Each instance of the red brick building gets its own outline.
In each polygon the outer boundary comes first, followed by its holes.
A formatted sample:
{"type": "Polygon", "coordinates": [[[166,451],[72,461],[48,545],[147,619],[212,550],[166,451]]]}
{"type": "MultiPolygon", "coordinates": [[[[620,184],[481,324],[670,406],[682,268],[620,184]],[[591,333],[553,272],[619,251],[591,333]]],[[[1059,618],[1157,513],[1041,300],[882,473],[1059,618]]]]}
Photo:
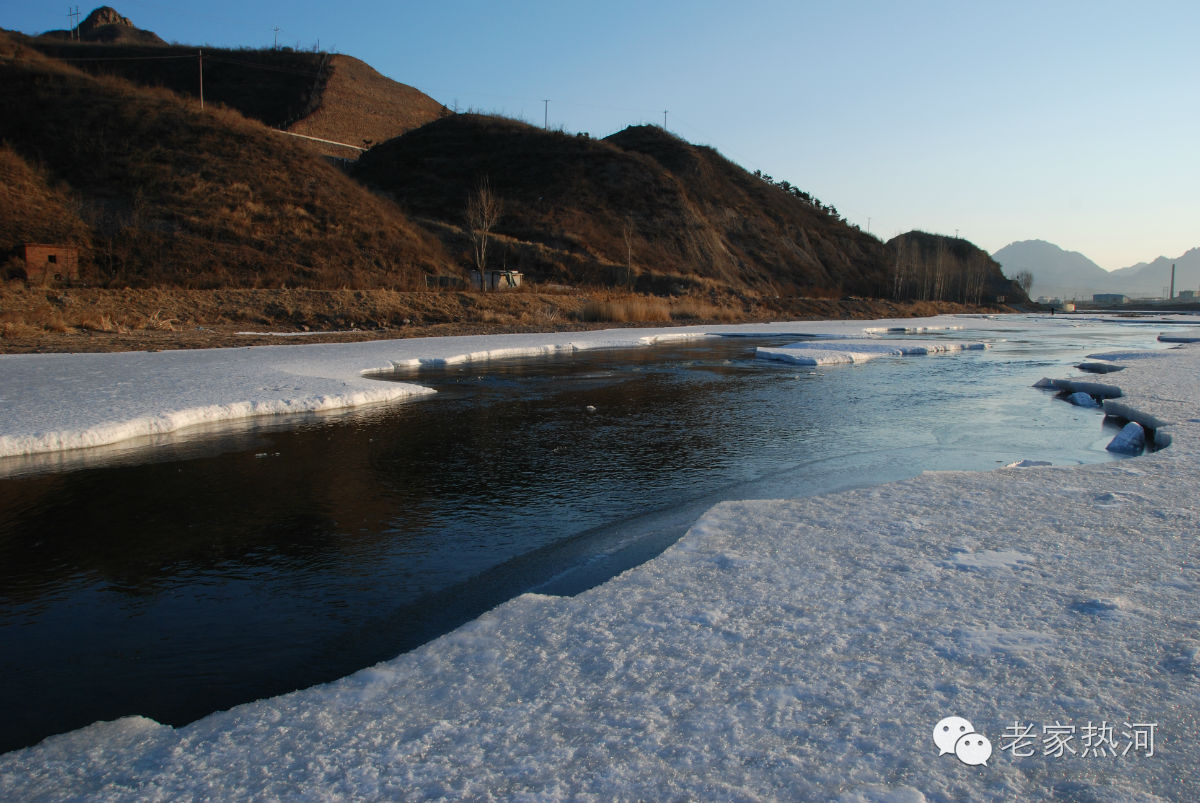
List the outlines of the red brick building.
{"type": "Polygon", "coordinates": [[[23,247],[23,254],[27,279],[30,284],[44,285],[56,282],[73,281],[79,279],[78,256],[78,248],[73,246],[27,243],[23,247]]]}

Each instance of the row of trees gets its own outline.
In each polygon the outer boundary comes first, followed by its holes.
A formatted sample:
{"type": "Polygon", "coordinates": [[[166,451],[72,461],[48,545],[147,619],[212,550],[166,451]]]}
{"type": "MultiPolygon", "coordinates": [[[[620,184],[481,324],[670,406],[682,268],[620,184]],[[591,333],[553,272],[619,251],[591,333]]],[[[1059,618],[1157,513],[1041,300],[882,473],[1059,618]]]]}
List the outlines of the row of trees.
{"type": "Polygon", "coordinates": [[[773,177],[759,170],[755,170],[753,175],[771,185],[778,188],[808,204],[819,211],[825,212],[837,220],[842,220],[835,206],[824,204],[816,198],[785,180],[776,181],[773,177]]]}
{"type": "Polygon", "coordinates": [[[937,236],[918,233],[897,238],[893,243],[894,255],[891,292],[893,297],[927,301],[932,300],[956,301],[966,304],[979,304],[983,296],[991,266],[989,257],[983,252],[960,241],[937,236]]]}

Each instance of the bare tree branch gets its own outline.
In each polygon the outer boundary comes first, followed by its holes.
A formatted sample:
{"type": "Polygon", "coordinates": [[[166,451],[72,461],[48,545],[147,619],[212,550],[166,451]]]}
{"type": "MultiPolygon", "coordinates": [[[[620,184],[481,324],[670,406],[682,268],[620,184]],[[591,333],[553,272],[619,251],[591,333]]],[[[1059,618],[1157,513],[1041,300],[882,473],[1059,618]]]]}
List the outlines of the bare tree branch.
{"type": "Polygon", "coordinates": [[[485,274],[487,249],[490,232],[498,221],[502,210],[502,203],[498,196],[491,190],[489,180],[485,177],[468,199],[467,210],[467,223],[473,246],[473,254],[476,268],[480,275],[481,289],[487,291],[487,278],[485,274]]]}

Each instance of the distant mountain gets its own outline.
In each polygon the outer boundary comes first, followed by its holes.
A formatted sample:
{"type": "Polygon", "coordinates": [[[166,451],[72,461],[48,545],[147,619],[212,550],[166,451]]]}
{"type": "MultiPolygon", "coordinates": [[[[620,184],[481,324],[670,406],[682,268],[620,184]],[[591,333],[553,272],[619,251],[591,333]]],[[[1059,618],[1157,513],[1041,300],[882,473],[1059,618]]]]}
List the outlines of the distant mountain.
{"type": "Polygon", "coordinates": [[[1177,258],[1160,257],[1148,263],[1141,263],[1114,271],[1110,275],[1113,286],[1123,288],[1118,292],[1124,292],[1130,295],[1161,295],[1164,288],[1169,288],[1171,281],[1171,266],[1176,265],[1174,289],[1176,294],[1183,290],[1200,290],[1200,248],[1193,248],[1177,258]]]}
{"type": "Polygon", "coordinates": [[[1022,271],[1029,271],[1035,278],[1029,295],[1034,298],[1041,297],[1087,298],[1096,293],[1113,292],[1110,274],[1081,253],[1065,250],[1051,243],[1040,240],[1013,242],[991,255],[1000,265],[1005,276],[1013,278],[1022,271]]]}
{"type": "Polygon", "coordinates": [[[1149,263],[1145,262],[1108,272],[1080,253],[1066,251],[1056,245],[1040,240],[1013,242],[994,253],[993,258],[1001,265],[1005,275],[1011,277],[1027,269],[1035,278],[1030,296],[1086,299],[1097,293],[1118,293],[1133,297],[1164,297],[1171,287],[1171,265],[1176,266],[1175,292],[1200,289],[1200,248],[1195,248],[1176,258],[1160,257],[1149,263]]]}

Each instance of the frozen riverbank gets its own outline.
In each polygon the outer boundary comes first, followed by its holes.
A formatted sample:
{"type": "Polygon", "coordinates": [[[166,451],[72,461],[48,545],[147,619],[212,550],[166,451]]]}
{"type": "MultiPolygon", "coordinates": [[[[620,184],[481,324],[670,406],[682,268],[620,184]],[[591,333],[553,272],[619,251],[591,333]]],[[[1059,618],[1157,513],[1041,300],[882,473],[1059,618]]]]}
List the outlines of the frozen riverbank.
{"type": "Polygon", "coordinates": [[[719,504],[662,556],[576,598],[524,595],[425,647],[332,684],[246,705],[174,730],[137,717],[94,726],[0,758],[0,793],[7,799],[387,798],[952,800],[957,799],[1194,799],[1200,655],[1195,503],[1200,352],[1190,345],[1149,359],[1121,360],[1128,368],[1108,378],[1123,390],[1122,404],[1158,418],[1173,437],[1171,448],[1134,460],[1096,466],[930,474],[899,483],[805,500],[719,504]],[[934,746],[933,725],[951,714],[965,717],[994,747],[986,766],[970,766],[934,746]]]}
{"type": "Polygon", "coordinates": [[[417,385],[377,381],[370,376],[400,369],[519,357],[536,357],[592,349],[642,346],[672,340],[702,338],[711,334],[766,334],[847,338],[864,336],[875,330],[909,326],[919,330],[960,326],[962,321],[950,317],[874,322],[856,321],[607,330],[581,333],[479,336],[234,349],[86,354],[0,355],[0,458],[94,447],[252,417],[326,411],[408,399],[431,392],[417,385]]]}

